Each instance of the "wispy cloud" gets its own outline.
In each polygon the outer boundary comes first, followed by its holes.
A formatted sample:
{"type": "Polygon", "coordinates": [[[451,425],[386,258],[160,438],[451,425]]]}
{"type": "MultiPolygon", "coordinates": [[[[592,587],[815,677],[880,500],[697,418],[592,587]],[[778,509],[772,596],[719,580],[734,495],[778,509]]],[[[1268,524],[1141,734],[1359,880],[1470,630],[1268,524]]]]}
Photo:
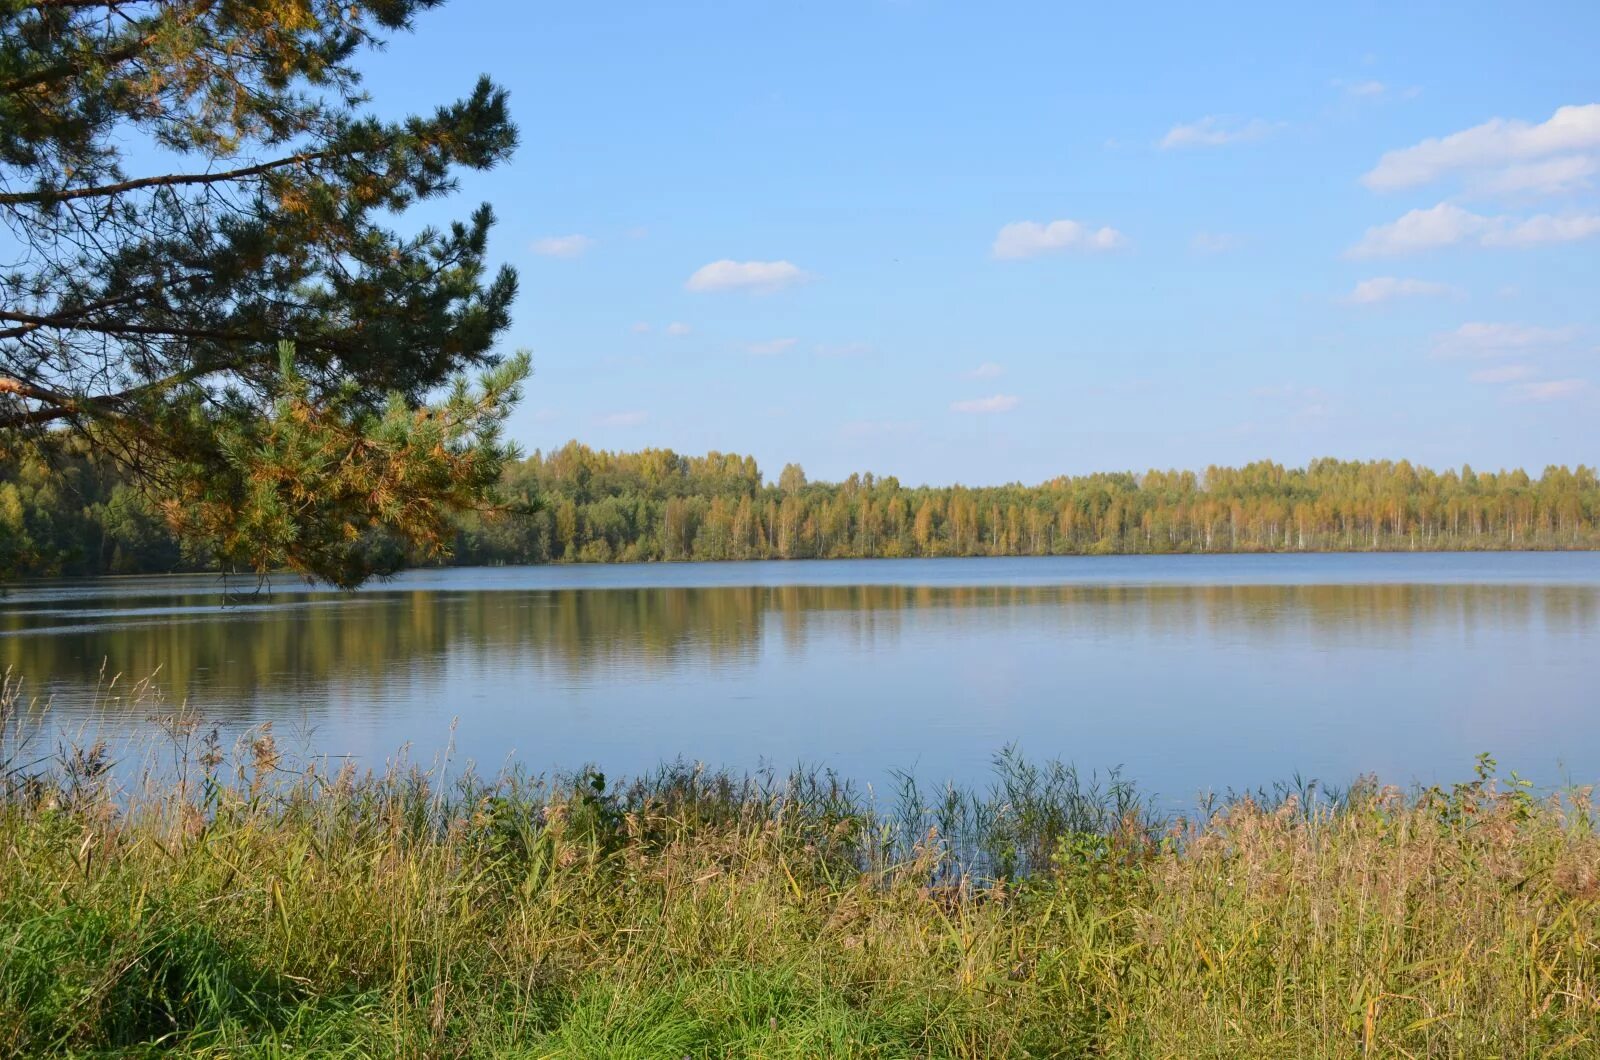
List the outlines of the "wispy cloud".
{"type": "Polygon", "coordinates": [[[873,352],[874,347],[869,343],[862,341],[847,341],[831,343],[820,343],[815,346],[814,351],[818,356],[833,358],[843,358],[863,356],[873,352]]]}
{"type": "Polygon", "coordinates": [[[987,397],[953,402],[950,406],[951,411],[964,414],[992,414],[1010,412],[1020,405],[1020,399],[1017,395],[997,394],[987,397]]]}
{"type": "Polygon", "coordinates": [[[985,362],[964,374],[966,378],[977,379],[988,379],[997,378],[1004,374],[1004,367],[998,363],[990,362],[985,362]]]}
{"type": "Polygon", "coordinates": [[[1546,402],[1584,396],[1594,391],[1593,385],[1586,379],[1571,378],[1567,379],[1523,383],[1512,387],[1512,395],[1515,400],[1531,402],[1546,402]]]}
{"type": "Polygon", "coordinates": [[[1485,219],[1453,204],[1442,203],[1430,209],[1414,209],[1393,222],[1369,228],[1360,241],[1347,252],[1347,256],[1355,258],[1389,256],[1457,244],[1481,230],[1485,219]]]}
{"type": "Polygon", "coordinates": [[[851,439],[896,436],[914,433],[920,428],[916,421],[896,420],[856,420],[841,424],[838,429],[838,433],[842,438],[851,439]]]}
{"type": "Polygon", "coordinates": [[[1326,395],[1322,388],[1294,383],[1261,385],[1250,389],[1251,396],[1276,401],[1290,401],[1294,400],[1313,401],[1322,401],[1326,395]]]}
{"type": "Polygon", "coordinates": [[[1536,215],[1524,218],[1507,215],[1486,216],[1474,213],[1452,203],[1441,203],[1431,208],[1411,210],[1393,222],[1369,228],[1360,241],[1346,252],[1347,258],[1364,258],[1394,256],[1466,244],[1492,248],[1518,248],[1546,244],[1578,241],[1600,235],[1600,214],[1536,215]]]}
{"type": "Polygon", "coordinates": [[[532,245],[533,252],[543,256],[563,258],[573,258],[580,257],[595,245],[596,241],[589,236],[578,234],[558,236],[546,236],[535,241],[532,245]]]}
{"type": "Polygon", "coordinates": [[[664,330],[667,335],[679,337],[689,335],[693,329],[689,324],[679,321],[668,323],[664,330]]]}
{"type": "Polygon", "coordinates": [[[1413,146],[1384,153],[1372,170],[1362,177],[1363,184],[1375,190],[1386,191],[1426,185],[1457,171],[1498,167],[1535,158],[1600,148],[1600,103],[1559,107],[1549,119],[1536,125],[1521,120],[1497,118],[1443,137],[1426,139],[1413,146]]]}
{"type": "Polygon", "coordinates": [[[1486,384],[1503,384],[1527,379],[1536,374],[1533,366],[1526,364],[1511,364],[1478,370],[1469,374],[1468,378],[1470,382],[1486,384]]]}
{"type": "Polygon", "coordinates": [[[637,322],[630,326],[630,331],[634,334],[647,334],[651,332],[652,328],[651,324],[644,322],[637,322]]]}
{"type": "Polygon", "coordinates": [[[1125,235],[1110,226],[1092,227],[1071,219],[1059,219],[1045,223],[1030,221],[1013,222],[1000,228],[990,251],[996,259],[1022,259],[1065,250],[1100,252],[1115,250],[1127,244],[1125,235]]]}
{"type": "Polygon", "coordinates": [[[1262,139],[1272,130],[1272,123],[1258,118],[1248,120],[1222,115],[1208,115],[1194,122],[1174,125],[1158,143],[1162,149],[1193,147],[1214,147],[1262,139]]]}
{"type": "Polygon", "coordinates": [[[1490,218],[1491,224],[1481,239],[1482,245],[1490,247],[1526,247],[1544,244],[1580,241],[1600,234],[1600,214],[1574,214],[1560,215],[1540,214],[1526,219],[1490,218]]]}
{"type": "Polygon", "coordinates": [[[1270,408],[1271,421],[1290,429],[1312,426],[1325,421],[1336,414],[1337,403],[1320,387],[1290,382],[1258,386],[1251,389],[1250,395],[1267,402],[1270,408]]]}
{"type": "Polygon", "coordinates": [[[608,413],[598,416],[595,420],[596,426],[607,427],[632,427],[641,425],[649,419],[649,413],[639,410],[631,410],[608,413]]]}
{"type": "Polygon", "coordinates": [[[1434,335],[1434,352],[1441,356],[1494,356],[1565,344],[1578,337],[1578,329],[1571,327],[1556,328],[1501,322],[1468,322],[1451,331],[1434,335]]]}
{"type": "Polygon", "coordinates": [[[1345,79],[1335,78],[1329,84],[1341,93],[1346,99],[1359,104],[1378,104],[1401,100],[1414,99],[1422,93],[1418,86],[1398,86],[1375,79],[1345,79]]]}
{"type": "Polygon", "coordinates": [[[1377,99],[1387,94],[1388,88],[1383,82],[1373,79],[1366,80],[1346,81],[1335,80],[1334,85],[1342,90],[1346,96],[1364,99],[1377,99]]]}
{"type": "MultiPolygon", "coordinates": [[[[1539,379],[1540,371],[1534,364],[1523,361],[1477,369],[1468,374],[1471,383],[1501,387],[1506,400],[1521,403],[1544,403],[1588,396],[1597,392],[1590,380],[1579,378],[1539,379]]],[[[1525,354],[1535,353],[1538,348],[1565,343],[1576,335],[1576,329],[1553,329],[1504,324],[1470,324],[1444,337],[1448,344],[1467,343],[1465,352],[1491,356],[1508,352],[1525,354]]],[[[1447,344],[1446,353],[1464,352],[1447,344]]]]}
{"type": "Polygon", "coordinates": [[[1230,233],[1201,231],[1195,233],[1191,240],[1191,251],[1202,254],[1219,254],[1238,249],[1242,244],[1241,238],[1230,233]]]}
{"type": "Polygon", "coordinates": [[[1441,296],[1459,293],[1457,289],[1448,284],[1411,278],[1387,277],[1377,277],[1358,282],[1352,291],[1341,300],[1350,304],[1365,305],[1380,303],[1398,298],[1441,296]]]}
{"type": "Polygon", "coordinates": [[[1474,178],[1468,185],[1468,192],[1477,196],[1552,195],[1582,190],[1591,187],[1591,179],[1600,169],[1600,160],[1586,155],[1569,155],[1534,162],[1518,163],[1474,178]]]}
{"type": "Polygon", "coordinates": [[[773,356],[783,353],[797,344],[797,338],[779,338],[770,340],[748,344],[745,348],[751,354],[761,356],[773,356]]]}
{"type": "Polygon", "coordinates": [[[695,271],[685,283],[686,289],[693,292],[709,292],[739,290],[761,293],[768,293],[801,283],[809,278],[807,273],[787,260],[738,262],[730,259],[722,259],[710,263],[695,271]]]}

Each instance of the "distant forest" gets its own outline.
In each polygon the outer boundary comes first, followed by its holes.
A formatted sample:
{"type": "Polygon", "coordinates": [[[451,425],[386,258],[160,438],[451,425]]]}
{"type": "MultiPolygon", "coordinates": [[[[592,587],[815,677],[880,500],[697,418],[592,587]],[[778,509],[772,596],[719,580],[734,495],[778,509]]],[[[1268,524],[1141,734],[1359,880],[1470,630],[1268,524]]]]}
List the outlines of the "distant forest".
{"type": "MultiPolygon", "coordinates": [[[[1062,476],[1039,485],[907,487],[894,478],[858,473],[841,482],[812,482],[792,463],[769,485],[752,457],[715,453],[696,458],[657,448],[629,454],[597,451],[575,442],[509,465],[502,491],[518,512],[462,518],[449,562],[457,565],[735,559],[1328,551],[1600,548],[1600,486],[1593,468],[1549,467],[1537,479],[1522,471],[1431,470],[1404,462],[1318,460],[1301,469],[1261,461],[1239,468],[1062,476]]],[[[214,568],[208,556],[188,552],[110,462],[76,447],[47,463],[34,458],[0,467],[0,575],[29,576],[125,574],[214,568]]]]}

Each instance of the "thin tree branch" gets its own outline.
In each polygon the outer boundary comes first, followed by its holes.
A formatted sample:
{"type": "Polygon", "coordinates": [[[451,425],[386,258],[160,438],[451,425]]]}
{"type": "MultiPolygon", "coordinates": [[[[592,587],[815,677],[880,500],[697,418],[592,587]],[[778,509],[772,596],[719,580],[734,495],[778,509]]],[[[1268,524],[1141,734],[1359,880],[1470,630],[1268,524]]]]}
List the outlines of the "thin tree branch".
{"type": "MultiPolygon", "coordinates": [[[[0,86],[0,91],[8,93],[44,84],[80,73],[84,67],[80,61],[71,61],[38,71],[26,76],[17,78],[0,86]]],[[[131,40],[119,47],[92,57],[95,61],[108,65],[119,65],[135,57],[159,37],[159,32],[152,32],[131,40]]],[[[188,25],[209,12],[215,5],[215,0],[190,0],[190,9],[175,16],[170,13],[171,0],[169,0],[152,24],[159,26],[161,19],[172,17],[178,26],[188,25]]],[[[114,12],[120,5],[114,1],[107,4],[91,4],[87,6],[105,6],[114,12]]]]}
{"type": "Polygon", "coordinates": [[[87,198],[114,195],[145,188],[212,184],[238,180],[267,173],[288,166],[321,160],[338,154],[332,150],[307,153],[301,153],[247,167],[206,174],[175,174],[138,178],[111,184],[82,188],[0,194],[0,206],[50,204],[87,198]]]}
{"type": "Polygon", "coordinates": [[[48,389],[17,378],[0,376],[0,395],[11,395],[41,403],[48,407],[0,415],[0,429],[31,425],[84,414],[93,416],[116,415],[132,401],[216,373],[222,369],[197,367],[116,393],[96,396],[79,396],[48,389]]]}
{"type": "Polygon", "coordinates": [[[0,320],[51,329],[84,331],[103,334],[206,339],[216,341],[247,341],[262,338],[246,333],[170,326],[108,323],[57,317],[14,313],[0,310],[0,320]]]}

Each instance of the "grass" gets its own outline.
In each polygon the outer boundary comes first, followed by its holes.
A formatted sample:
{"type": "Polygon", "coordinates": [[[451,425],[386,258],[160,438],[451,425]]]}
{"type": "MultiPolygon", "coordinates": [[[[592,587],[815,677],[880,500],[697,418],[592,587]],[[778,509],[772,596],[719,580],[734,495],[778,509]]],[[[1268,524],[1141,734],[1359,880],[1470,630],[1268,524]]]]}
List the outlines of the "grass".
{"type": "Polygon", "coordinates": [[[891,809],[872,805],[827,773],[737,778],[680,765],[618,787],[591,771],[564,778],[438,776],[402,765],[374,775],[290,764],[264,730],[235,750],[177,723],[175,766],[133,791],[119,785],[94,747],[30,766],[14,741],[1,747],[0,846],[0,1054],[634,1057],[1544,1057],[1600,1055],[1600,839],[1587,790],[1544,799],[1483,761],[1474,779],[1449,789],[1400,791],[1364,781],[1333,797],[1305,788],[1229,798],[1181,820],[1151,813],[1128,787],[1001,755],[991,790],[925,792],[909,781],[891,809]]]}

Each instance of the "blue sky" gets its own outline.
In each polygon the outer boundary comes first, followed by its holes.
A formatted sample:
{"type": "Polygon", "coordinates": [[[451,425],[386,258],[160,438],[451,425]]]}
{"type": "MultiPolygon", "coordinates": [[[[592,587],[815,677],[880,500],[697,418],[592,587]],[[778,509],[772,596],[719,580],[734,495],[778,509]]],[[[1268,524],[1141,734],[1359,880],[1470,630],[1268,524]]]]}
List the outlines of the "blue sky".
{"type": "Polygon", "coordinates": [[[383,111],[431,108],[487,73],[509,89],[524,143],[512,165],[467,179],[444,217],[487,199],[499,213],[495,254],[518,267],[523,287],[508,345],[532,350],[536,374],[511,431],[530,450],[578,439],[599,447],[753,452],[771,478],[790,459],[825,479],[864,469],[914,482],[1035,482],[1064,473],[1338,456],[1491,467],[1600,461],[1600,4],[1233,5],[1225,18],[1191,6],[1091,10],[1063,4],[965,4],[899,0],[811,3],[554,4],[455,0],[367,61],[368,85],[383,111]]]}

